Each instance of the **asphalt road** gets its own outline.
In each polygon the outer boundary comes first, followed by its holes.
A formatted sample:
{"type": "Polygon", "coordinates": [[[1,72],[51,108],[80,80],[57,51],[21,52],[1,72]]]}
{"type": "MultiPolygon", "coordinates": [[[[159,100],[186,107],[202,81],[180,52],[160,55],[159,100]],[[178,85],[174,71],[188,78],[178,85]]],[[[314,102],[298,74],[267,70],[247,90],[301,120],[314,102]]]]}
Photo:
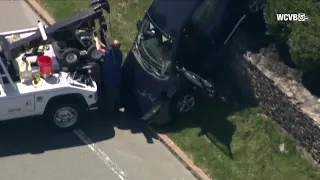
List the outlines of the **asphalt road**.
{"type": "MultiPolygon", "coordinates": [[[[59,133],[51,131],[47,128],[44,119],[38,118],[33,118],[11,121],[7,121],[0,124],[0,179],[7,180],[105,180],[192,180],[195,179],[189,171],[158,141],[152,137],[151,133],[146,129],[145,125],[133,120],[125,119],[118,121],[114,121],[100,118],[93,111],[85,126],[81,129],[66,133],[59,133]]],[[[39,18],[27,5],[24,1],[20,0],[4,1],[0,1],[0,32],[11,30],[34,27],[39,18]]]]}

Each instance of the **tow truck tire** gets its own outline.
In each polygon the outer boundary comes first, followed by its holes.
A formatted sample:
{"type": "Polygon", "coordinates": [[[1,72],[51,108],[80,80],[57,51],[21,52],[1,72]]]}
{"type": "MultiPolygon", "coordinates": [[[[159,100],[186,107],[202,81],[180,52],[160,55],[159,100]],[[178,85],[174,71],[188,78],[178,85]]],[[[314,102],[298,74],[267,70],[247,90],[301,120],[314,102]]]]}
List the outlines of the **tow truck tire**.
{"type": "Polygon", "coordinates": [[[74,48],[68,48],[64,50],[61,55],[62,59],[60,60],[62,60],[62,64],[68,67],[74,67],[79,63],[80,59],[80,51],[78,49],[74,48]]]}
{"type": "Polygon", "coordinates": [[[91,61],[97,61],[101,59],[103,55],[102,53],[98,51],[95,45],[94,44],[90,46],[87,50],[88,57],[89,57],[91,61]]]}
{"type": "Polygon", "coordinates": [[[169,105],[169,114],[173,119],[177,119],[183,116],[192,111],[195,106],[196,100],[195,93],[191,90],[180,90],[176,92],[171,99],[169,105]]]}
{"type": "Polygon", "coordinates": [[[86,110],[85,106],[82,106],[80,102],[79,104],[73,103],[62,103],[64,104],[51,103],[47,109],[46,110],[45,117],[49,122],[49,124],[53,129],[61,131],[68,131],[73,129],[77,127],[82,121],[84,117],[86,110]]]}

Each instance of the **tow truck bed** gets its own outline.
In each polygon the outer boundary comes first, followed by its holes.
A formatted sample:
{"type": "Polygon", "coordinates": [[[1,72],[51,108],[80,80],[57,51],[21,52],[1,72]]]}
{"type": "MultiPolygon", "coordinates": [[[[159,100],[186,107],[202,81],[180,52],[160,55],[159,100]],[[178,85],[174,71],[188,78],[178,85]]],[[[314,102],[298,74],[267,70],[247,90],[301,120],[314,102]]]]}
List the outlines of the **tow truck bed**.
{"type": "MultiPolygon", "coordinates": [[[[79,24],[79,26],[81,25],[83,20],[86,19],[96,19],[96,18],[101,16],[102,12],[103,11],[99,11],[89,10],[88,11],[78,14],[74,16],[63,21],[57,22],[56,23],[52,25],[47,27],[45,30],[47,35],[49,36],[53,34],[54,33],[59,32],[59,29],[64,30],[63,28],[73,27],[74,25],[79,24]]],[[[42,39],[42,37],[40,31],[36,31],[33,35],[29,36],[27,39],[21,40],[17,42],[13,43],[9,46],[9,50],[12,50],[16,48],[20,47],[25,44],[27,44],[34,41],[41,41],[42,39]]]]}

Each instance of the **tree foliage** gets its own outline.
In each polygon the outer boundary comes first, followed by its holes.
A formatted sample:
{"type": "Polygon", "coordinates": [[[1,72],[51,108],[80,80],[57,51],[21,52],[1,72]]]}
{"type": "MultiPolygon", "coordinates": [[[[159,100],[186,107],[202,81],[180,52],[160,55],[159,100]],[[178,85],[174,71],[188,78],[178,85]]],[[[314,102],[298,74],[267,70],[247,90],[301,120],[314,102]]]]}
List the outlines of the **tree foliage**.
{"type": "Polygon", "coordinates": [[[320,69],[320,0],[268,0],[266,7],[264,11],[264,16],[267,26],[268,31],[267,33],[275,38],[278,43],[285,43],[289,46],[289,50],[292,61],[300,68],[306,71],[311,70],[320,69]],[[309,20],[304,22],[300,21],[277,21],[277,13],[305,13],[309,20]]]}

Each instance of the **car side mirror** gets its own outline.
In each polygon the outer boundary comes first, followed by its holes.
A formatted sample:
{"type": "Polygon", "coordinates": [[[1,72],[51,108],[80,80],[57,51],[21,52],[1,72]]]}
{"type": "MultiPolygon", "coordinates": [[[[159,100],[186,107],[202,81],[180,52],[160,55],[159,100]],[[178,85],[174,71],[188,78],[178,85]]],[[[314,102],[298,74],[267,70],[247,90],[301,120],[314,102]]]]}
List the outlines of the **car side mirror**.
{"type": "Polygon", "coordinates": [[[137,20],[136,25],[137,30],[139,31],[142,25],[142,24],[141,20],[137,20]]]}

